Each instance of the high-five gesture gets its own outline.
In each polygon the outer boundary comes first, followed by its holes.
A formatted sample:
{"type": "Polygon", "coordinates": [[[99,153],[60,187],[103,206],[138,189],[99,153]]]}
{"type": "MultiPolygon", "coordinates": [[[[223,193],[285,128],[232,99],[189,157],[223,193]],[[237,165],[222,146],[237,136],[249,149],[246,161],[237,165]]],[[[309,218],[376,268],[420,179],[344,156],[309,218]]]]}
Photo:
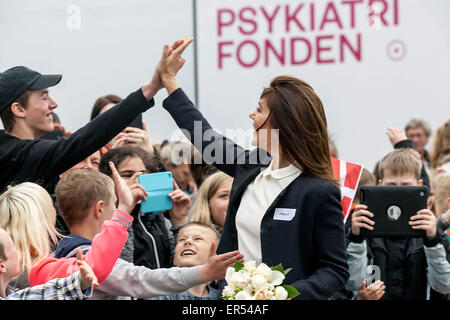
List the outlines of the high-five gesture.
{"type": "MultiPolygon", "coordinates": [[[[142,87],[142,92],[148,101],[149,100],[163,87],[163,84],[161,80],[159,68],[158,69],[159,65],[158,65],[155,70],[155,71],[151,80],[142,87]]],[[[175,41],[172,45],[172,46],[168,51],[168,55],[169,55],[176,49],[185,42],[184,41],[183,39],[175,41]]]]}
{"type": "Polygon", "coordinates": [[[178,85],[176,81],[175,77],[180,68],[184,65],[185,59],[181,56],[185,49],[194,41],[193,37],[188,38],[186,36],[183,40],[179,40],[174,43],[171,49],[168,45],[164,45],[162,57],[158,65],[157,69],[158,69],[163,86],[167,89],[168,93],[170,94],[178,88],[178,85]]]}

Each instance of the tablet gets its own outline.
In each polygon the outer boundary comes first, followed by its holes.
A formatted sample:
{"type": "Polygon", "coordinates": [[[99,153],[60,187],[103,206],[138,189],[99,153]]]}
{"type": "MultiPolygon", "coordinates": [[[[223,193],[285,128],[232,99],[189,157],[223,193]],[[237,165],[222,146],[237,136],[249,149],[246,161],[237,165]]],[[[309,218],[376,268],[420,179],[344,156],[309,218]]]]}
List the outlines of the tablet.
{"type": "Polygon", "coordinates": [[[168,194],[173,191],[173,186],[172,175],[170,171],[161,172],[141,175],[138,178],[139,183],[143,186],[148,193],[147,200],[141,202],[141,213],[157,213],[161,211],[168,210],[172,209],[172,201],[168,194]]]}
{"type": "Polygon", "coordinates": [[[372,237],[395,238],[421,238],[425,237],[425,230],[415,230],[409,225],[410,217],[416,215],[419,210],[427,208],[427,204],[428,190],[426,186],[361,186],[360,193],[361,204],[367,205],[369,211],[375,215],[372,219],[375,223],[373,231],[361,227],[360,236],[369,238],[372,237]]]}

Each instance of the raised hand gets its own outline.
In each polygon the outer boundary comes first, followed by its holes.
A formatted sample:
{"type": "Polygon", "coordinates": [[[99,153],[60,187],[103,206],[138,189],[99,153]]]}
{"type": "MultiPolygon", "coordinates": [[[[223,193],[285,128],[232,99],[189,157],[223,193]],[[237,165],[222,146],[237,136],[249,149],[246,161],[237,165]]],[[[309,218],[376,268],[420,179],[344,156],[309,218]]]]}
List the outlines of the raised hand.
{"type": "MultiPolygon", "coordinates": [[[[158,69],[159,65],[156,66],[153,76],[150,82],[149,82],[142,87],[142,92],[148,101],[149,100],[163,87],[163,84],[161,80],[159,68],[158,69]]],[[[173,44],[168,53],[169,55],[182,44],[183,44],[184,40],[178,40],[173,43],[173,44]]]]}
{"type": "Polygon", "coordinates": [[[388,128],[386,134],[388,135],[390,142],[394,147],[396,143],[397,143],[404,140],[407,140],[407,137],[405,131],[397,128],[388,128]]]}
{"type": "MultiPolygon", "coordinates": [[[[109,161],[109,165],[111,169],[117,195],[119,202],[118,209],[122,211],[127,213],[131,213],[137,201],[141,200],[144,193],[140,192],[133,194],[133,193],[125,181],[120,176],[113,162],[109,161]]],[[[136,175],[142,174],[140,172],[135,174],[136,175]]]]}
{"type": "Polygon", "coordinates": [[[189,210],[191,206],[191,200],[189,196],[178,187],[178,186],[174,179],[173,182],[174,190],[167,195],[173,200],[173,206],[170,212],[170,219],[173,226],[179,226],[184,224],[188,222],[188,216],[189,210]]]}
{"type": "Polygon", "coordinates": [[[77,248],[76,253],[77,251],[77,263],[80,269],[80,276],[81,288],[83,291],[91,287],[91,286],[95,287],[99,286],[99,284],[96,276],[89,264],[85,261],[84,260],[82,252],[80,248],[77,248]]]}
{"type": "Polygon", "coordinates": [[[184,51],[194,39],[193,37],[188,38],[186,37],[182,40],[178,40],[177,44],[183,41],[180,45],[174,49],[169,47],[168,45],[164,45],[163,50],[162,58],[159,62],[157,69],[159,72],[160,78],[164,87],[166,87],[169,94],[176,90],[178,87],[175,77],[177,73],[185,63],[185,59],[181,57],[181,56],[184,51]]]}
{"type": "Polygon", "coordinates": [[[150,139],[146,129],[145,123],[143,121],[143,129],[132,127],[128,127],[123,130],[120,134],[115,137],[112,143],[112,148],[116,148],[125,146],[138,147],[146,151],[151,155],[155,154],[154,153],[153,147],[150,139]]]}
{"type": "Polygon", "coordinates": [[[238,251],[234,251],[218,255],[216,254],[216,250],[217,246],[215,242],[216,241],[212,241],[210,256],[206,263],[202,265],[199,269],[200,280],[203,282],[207,282],[215,280],[220,280],[225,278],[225,274],[228,267],[232,266],[236,261],[243,262],[243,255],[238,251]]]}

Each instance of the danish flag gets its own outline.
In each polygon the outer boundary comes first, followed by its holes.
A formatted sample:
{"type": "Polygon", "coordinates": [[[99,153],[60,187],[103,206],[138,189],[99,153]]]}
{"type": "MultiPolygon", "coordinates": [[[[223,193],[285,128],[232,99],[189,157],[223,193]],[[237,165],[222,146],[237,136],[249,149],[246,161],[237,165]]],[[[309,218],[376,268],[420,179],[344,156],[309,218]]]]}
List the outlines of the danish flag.
{"type": "Polygon", "coordinates": [[[348,217],[352,203],[356,193],[361,174],[363,170],[363,166],[356,164],[337,159],[338,158],[331,157],[331,162],[333,170],[335,177],[340,181],[341,198],[342,212],[344,216],[344,224],[348,217]]]}

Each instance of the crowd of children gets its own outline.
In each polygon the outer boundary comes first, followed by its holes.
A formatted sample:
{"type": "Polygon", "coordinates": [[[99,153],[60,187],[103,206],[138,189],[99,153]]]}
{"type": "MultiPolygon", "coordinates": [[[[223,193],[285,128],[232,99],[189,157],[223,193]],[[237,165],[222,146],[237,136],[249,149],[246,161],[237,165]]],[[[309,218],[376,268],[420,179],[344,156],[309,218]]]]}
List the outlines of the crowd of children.
{"type": "Polygon", "coordinates": [[[424,238],[364,238],[361,229],[374,230],[373,214],[356,193],[350,217],[345,224],[340,209],[339,186],[331,171],[330,155],[337,156],[338,147],[328,136],[325,117],[320,100],[308,84],[293,77],[277,77],[261,95],[258,108],[250,114],[255,127],[254,142],[257,152],[246,151],[218,133],[195,152],[189,142],[179,141],[152,142],[144,122],[134,128],[128,125],[141,113],[154,105],[153,96],[164,87],[170,93],[163,105],[182,129],[193,131],[193,121],[202,121],[203,130],[211,129],[208,123],[176,83],[175,75],[184,63],[181,53],[194,40],[185,38],[165,47],[152,79],[124,99],[112,94],[98,98],[92,109],[91,122],[73,133],[53,124],[57,104],[50,96],[48,88],[60,83],[61,76],[41,74],[25,67],[14,67],[0,74],[0,114],[5,130],[0,131],[0,188],[0,299],[97,299],[220,300],[226,270],[236,262],[253,260],[293,268],[286,280],[301,292],[297,299],[410,300],[449,299],[450,281],[450,119],[433,131],[423,119],[412,119],[403,129],[389,128],[386,133],[395,150],[381,157],[374,169],[364,168],[358,187],[369,185],[412,186],[426,185],[428,192],[427,208],[419,208],[409,221],[411,229],[424,231],[424,238]],[[171,171],[173,178],[173,191],[167,195],[173,204],[171,209],[150,214],[141,212],[141,203],[149,195],[137,179],[141,174],[171,171]],[[234,155],[232,163],[193,162],[194,154],[212,146],[234,155]],[[279,147],[263,141],[262,131],[267,129],[270,135],[278,128],[279,147]],[[381,278],[371,281],[366,274],[369,266],[377,266],[381,278]],[[51,130],[59,130],[60,134],[45,137],[51,130]],[[433,137],[431,151],[426,150],[428,140],[433,137]]]}

